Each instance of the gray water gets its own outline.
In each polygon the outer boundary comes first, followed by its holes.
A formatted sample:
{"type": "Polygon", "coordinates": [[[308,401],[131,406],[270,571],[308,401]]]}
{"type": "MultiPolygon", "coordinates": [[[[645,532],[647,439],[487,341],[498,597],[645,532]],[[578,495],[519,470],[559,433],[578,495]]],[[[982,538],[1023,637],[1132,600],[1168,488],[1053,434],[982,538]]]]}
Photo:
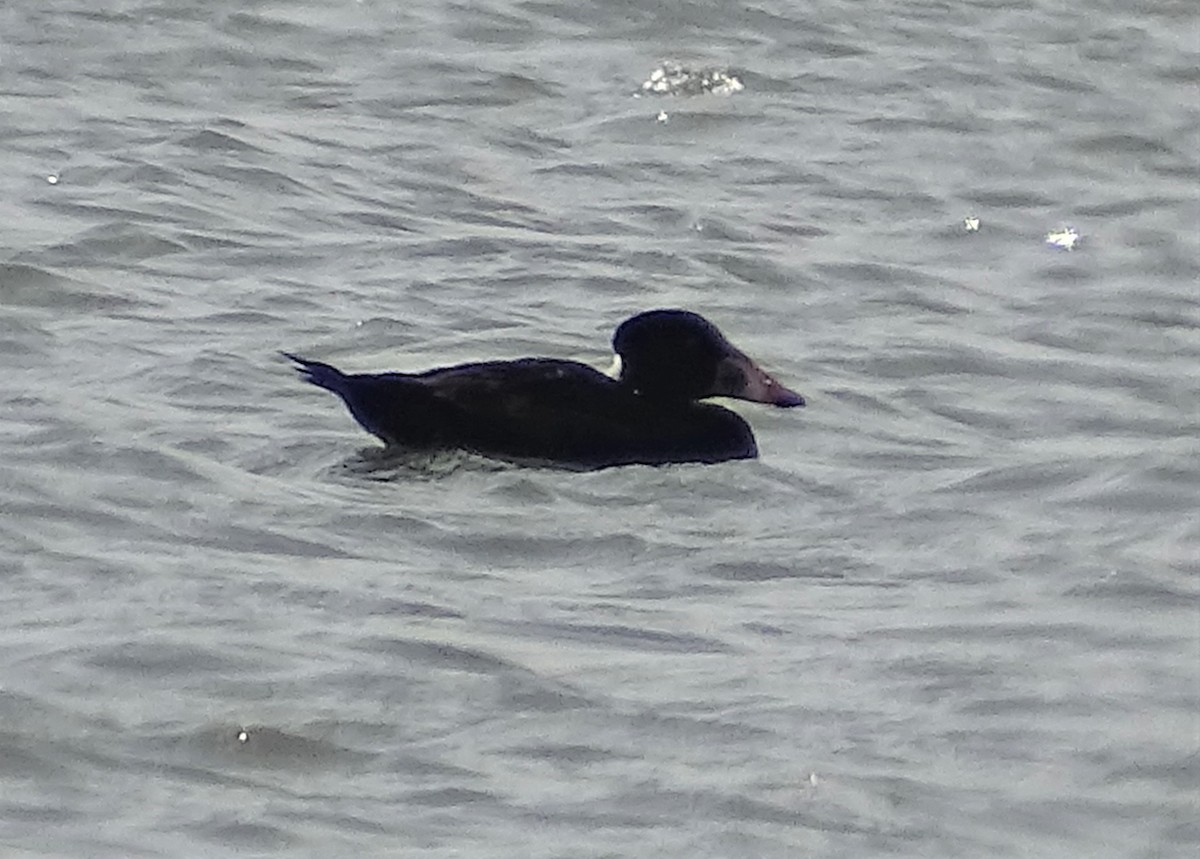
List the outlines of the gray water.
{"type": "Polygon", "coordinates": [[[15,0],[0,10],[0,606],[0,853],[6,856],[911,857],[1192,857],[1200,843],[1200,19],[1194,0],[890,2],[262,2],[15,0]],[[571,473],[510,467],[456,454],[422,462],[383,460],[334,397],[302,384],[276,352],[284,348],[354,369],[406,369],[536,354],[606,363],[611,328],[635,311],[664,305],[697,309],[810,403],[804,411],[736,404],[758,434],[760,461],[571,473]],[[745,86],[730,94],[656,95],[640,88],[663,60],[727,72],[745,86]],[[1070,225],[1082,236],[1072,251],[1047,245],[1045,233],[1070,225]]]}

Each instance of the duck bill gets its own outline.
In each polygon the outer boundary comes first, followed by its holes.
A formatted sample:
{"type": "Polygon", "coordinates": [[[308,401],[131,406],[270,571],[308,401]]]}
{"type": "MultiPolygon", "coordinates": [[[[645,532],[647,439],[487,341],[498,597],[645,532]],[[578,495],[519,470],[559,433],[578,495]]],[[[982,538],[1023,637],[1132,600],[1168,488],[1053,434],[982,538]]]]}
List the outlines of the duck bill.
{"type": "Polygon", "coordinates": [[[787,408],[806,405],[804,397],[781,384],[749,358],[740,352],[735,352],[723,358],[719,364],[715,394],[787,408]]]}

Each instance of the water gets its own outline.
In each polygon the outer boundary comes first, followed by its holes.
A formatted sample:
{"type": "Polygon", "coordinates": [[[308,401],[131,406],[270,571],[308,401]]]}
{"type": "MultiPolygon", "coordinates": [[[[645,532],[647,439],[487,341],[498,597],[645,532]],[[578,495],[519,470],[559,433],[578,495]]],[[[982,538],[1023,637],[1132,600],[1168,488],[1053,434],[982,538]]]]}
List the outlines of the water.
{"type": "Polygon", "coordinates": [[[1200,18],[1190,0],[1138,2],[794,3],[172,3],[48,0],[0,10],[0,213],[0,572],[0,844],[14,856],[1188,856],[1200,845],[1200,523],[1197,511],[1200,331],[1200,18]],[[810,400],[803,412],[743,406],[764,454],[759,462],[569,473],[504,467],[453,454],[420,464],[384,463],[334,399],[299,383],[276,351],[290,349],[355,369],[414,369],[475,359],[546,355],[605,363],[610,330],[633,311],[689,306],[810,400]],[[735,75],[745,89],[725,95],[633,96],[664,59],[735,75]],[[1044,233],[1068,225],[1083,235],[1072,252],[1046,246],[1044,233]]]}

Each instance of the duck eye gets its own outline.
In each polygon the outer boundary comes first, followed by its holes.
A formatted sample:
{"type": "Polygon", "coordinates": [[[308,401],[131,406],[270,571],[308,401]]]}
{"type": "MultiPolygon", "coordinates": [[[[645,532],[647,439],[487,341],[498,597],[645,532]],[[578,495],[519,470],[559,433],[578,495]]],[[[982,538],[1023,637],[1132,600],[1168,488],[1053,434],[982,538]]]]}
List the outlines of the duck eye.
{"type": "Polygon", "coordinates": [[[718,365],[715,388],[719,391],[728,392],[734,392],[742,390],[746,385],[746,377],[741,368],[729,362],[723,362],[718,365]]]}

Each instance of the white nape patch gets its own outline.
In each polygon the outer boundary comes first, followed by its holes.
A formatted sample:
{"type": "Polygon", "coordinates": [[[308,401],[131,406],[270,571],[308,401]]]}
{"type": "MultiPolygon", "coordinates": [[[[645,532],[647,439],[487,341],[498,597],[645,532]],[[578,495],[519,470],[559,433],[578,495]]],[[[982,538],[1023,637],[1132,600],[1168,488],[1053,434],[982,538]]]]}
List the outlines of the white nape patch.
{"type": "Polygon", "coordinates": [[[619,355],[614,355],[613,362],[604,372],[604,374],[614,379],[619,379],[622,367],[621,359],[619,355]]]}

